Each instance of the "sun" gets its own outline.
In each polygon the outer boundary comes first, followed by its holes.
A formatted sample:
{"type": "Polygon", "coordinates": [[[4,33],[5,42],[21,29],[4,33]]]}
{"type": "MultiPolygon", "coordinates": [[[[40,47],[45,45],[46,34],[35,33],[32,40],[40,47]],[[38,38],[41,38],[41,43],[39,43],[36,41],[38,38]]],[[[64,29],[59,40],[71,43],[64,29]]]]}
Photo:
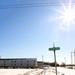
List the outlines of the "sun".
{"type": "Polygon", "coordinates": [[[64,17],[65,21],[69,22],[73,21],[74,17],[74,11],[71,9],[69,9],[64,12],[64,17]]]}
{"type": "Polygon", "coordinates": [[[74,20],[75,22],[75,9],[74,5],[72,5],[71,1],[68,5],[64,5],[63,2],[61,6],[63,10],[56,9],[56,10],[60,15],[55,19],[59,20],[57,21],[62,20],[60,24],[60,28],[63,30],[68,30],[74,26],[75,24],[74,20]]]}

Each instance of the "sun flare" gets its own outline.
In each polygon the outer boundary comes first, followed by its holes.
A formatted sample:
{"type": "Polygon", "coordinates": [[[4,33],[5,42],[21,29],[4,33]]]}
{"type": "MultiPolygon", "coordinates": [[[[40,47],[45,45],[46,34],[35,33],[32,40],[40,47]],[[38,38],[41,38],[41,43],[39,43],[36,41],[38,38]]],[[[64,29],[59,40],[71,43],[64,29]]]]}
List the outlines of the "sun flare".
{"type": "Polygon", "coordinates": [[[60,10],[56,9],[56,10],[60,15],[55,19],[59,20],[57,21],[62,20],[60,24],[60,28],[63,30],[68,30],[74,26],[75,24],[74,19],[75,21],[75,10],[74,6],[70,3],[67,5],[62,4],[62,9],[64,10],[60,10]]]}
{"type": "Polygon", "coordinates": [[[70,10],[66,10],[66,12],[64,14],[64,19],[69,22],[73,20],[74,18],[74,14],[73,10],[69,9],[70,10]]]}

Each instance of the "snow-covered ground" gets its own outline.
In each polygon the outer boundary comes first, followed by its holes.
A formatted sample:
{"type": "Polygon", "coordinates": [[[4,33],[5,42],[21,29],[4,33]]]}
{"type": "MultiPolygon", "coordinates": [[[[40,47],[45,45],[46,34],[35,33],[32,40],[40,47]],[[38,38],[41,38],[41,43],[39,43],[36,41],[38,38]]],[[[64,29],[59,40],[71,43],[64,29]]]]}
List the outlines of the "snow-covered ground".
{"type": "Polygon", "coordinates": [[[52,72],[52,68],[47,68],[49,69],[45,68],[47,69],[0,69],[0,75],[54,75],[56,74],[52,72]]]}
{"type": "MultiPolygon", "coordinates": [[[[55,68],[49,67],[51,68],[41,69],[0,69],[0,75],[56,75],[55,72],[55,68]]],[[[75,70],[72,69],[60,68],[61,67],[57,68],[58,72],[58,75],[75,75],[75,70]]]]}
{"type": "Polygon", "coordinates": [[[75,69],[70,69],[62,68],[58,68],[58,72],[63,73],[65,75],[75,75],[75,69]]]}
{"type": "Polygon", "coordinates": [[[0,75],[22,75],[27,72],[33,70],[31,69],[0,69],[0,75]]]}

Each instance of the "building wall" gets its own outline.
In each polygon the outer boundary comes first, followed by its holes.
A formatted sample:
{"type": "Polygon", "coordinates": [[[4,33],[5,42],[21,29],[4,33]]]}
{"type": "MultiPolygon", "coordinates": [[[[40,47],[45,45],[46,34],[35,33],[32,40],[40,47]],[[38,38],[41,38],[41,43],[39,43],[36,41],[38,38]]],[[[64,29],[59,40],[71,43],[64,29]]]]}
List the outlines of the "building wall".
{"type": "Polygon", "coordinates": [[[14,59],[0,59],[0,67],[37,67],[37,59],[35,58],[29,58],[23,59],[25,58],[21,59],[16,59],[12,58],[14,59]]]}
{"type": "Polygon", "coordinates": [[[44,66],[43,62],[39,62],[37,63],[38,67],[39,68],[43,68],[43,64],[44,66]]]}

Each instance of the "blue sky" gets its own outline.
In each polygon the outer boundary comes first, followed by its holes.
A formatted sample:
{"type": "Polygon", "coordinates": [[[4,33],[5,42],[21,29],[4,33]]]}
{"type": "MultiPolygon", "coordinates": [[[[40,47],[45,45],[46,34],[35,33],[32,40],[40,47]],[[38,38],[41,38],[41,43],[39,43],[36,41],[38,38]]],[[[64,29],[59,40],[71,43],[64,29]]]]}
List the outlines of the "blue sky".
{"type": "MultiPolygon", "coordinates": [[[[57,62],[61,62],[62,60],[64,63],[64,59],[66,56],[66,62],[68,63],[72,62],[70,61],[71,57],[69,56],[71,56],[70,52],[75,50],[75,26],[71,24],[68,30],[65,22],[62,26],[60,25],[62,21],[61,19],[59,20],[52,20],[55,18],[59,16],[61,14],[54,9],[63,10],[63,7],[61,6],[52,6],[48,7],[32,7],[16,8],[0,9],[0,53],[1,57],[12,58],[17,57],[22,58],[20,57],[31,58],[36,58],[36,56],[38,60],[42,60],[42,54],[44,57],[44,61],[52,62],[54,61],[54,57],[53,52],[49,52],[48,49],[48,48],[53,46],[53,42],[55,42],[55,45],[61,48],[60,49],[60,50],[56,52],[57,58],[57,62]],[[62,28],[64,29],[61,29],[62,28]]],[[[7,0],[2,0],[1,2],[0,0],[0,5],[6,5],[23,4],[40,3],[47,3],[54,2],[50,0],[36,0],[38,1],[32,0],[11,0],[5,1],[7,0]]],[[[53,0],[57,2],[61,2],[58,0],[59,1],[53,0]]]]}

